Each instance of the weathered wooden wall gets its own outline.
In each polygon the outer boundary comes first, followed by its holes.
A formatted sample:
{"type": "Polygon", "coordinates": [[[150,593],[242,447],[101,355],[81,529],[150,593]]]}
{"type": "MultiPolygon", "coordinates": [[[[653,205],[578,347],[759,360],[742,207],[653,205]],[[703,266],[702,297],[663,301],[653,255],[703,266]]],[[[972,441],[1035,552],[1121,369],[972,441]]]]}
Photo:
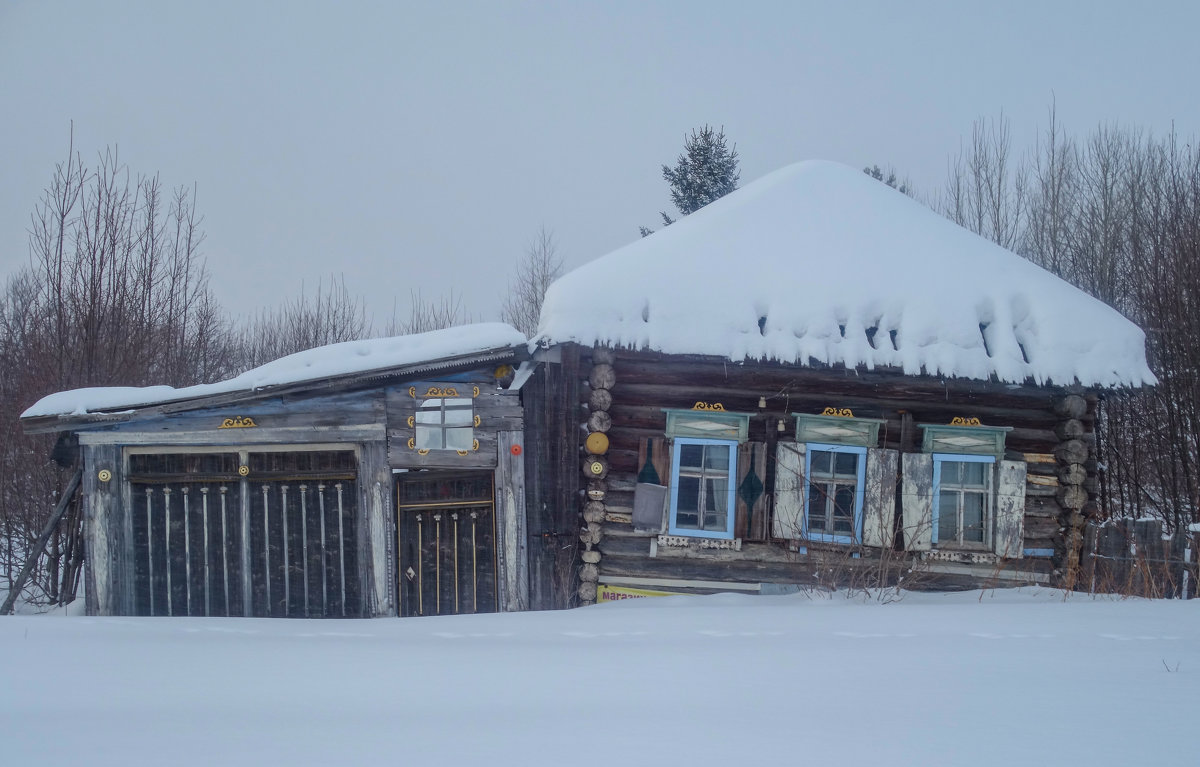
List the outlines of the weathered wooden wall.
{"type": "Polygon", "coordinates": [[[521,389],[526,429],[526,507],[528,531],[529,581],[529,605],[531,609],[561,609],[573,605],[579,544],[580,453],[582,433],[578,422],[586,412],[580,406],[581,366],[578,347],[570,345],[553,349],[549,359],[543,359],[521,389]]]}
{"type": "MultiPolygon", "coordinates": [[[[749,440],[767,444],[767,489],[774,488],[776,442],[795,437],[795,413],[820,413],[825,407],[850,408],[857,417],[882,419],[879,447],[906,452],[920,451],[921,424],[947,424],[955,417],[980,418],[985,425],[1013,427],[1006,440],[1007,459],[1027,462],[1026,497],[1022,545],[1027,567],[1047,572],[1068,562],[1060,529],[1071,510],[1060,503],[1064,487],[1060,478],[1068,467],[1077,467],[1068,480],[1094,489],[1094,400],[1076,396],[1065,413],[1061,404],[1066,393],[1060,389],[902,375],[895,372],[862,372],[765,364],[735,364],[717,360],[620,351],[583,349],[578,375],[581,431],[605,431],[609,441],[602,521],[593,536],[600,556],[593,571],[585,562],[583,598],[587,580],[609,577],[721,581],[798,582],[808,566],[781,541],[745,542],[741,551],[706,552],[703,559],[684,553],[651,549],[655,534],[634,530],[632,518],[640,448],[646,438],[662,438],[665,425],[664,408],[691,409],[697,402],[720,403],[725,410],[752,414],[749,440]],[[766,397],[766,408],[759,408],[759,397],[766,397]]],[[[589,521],[589,508],[585,506],[583,525],[589,521]]]]}
{"type": "Polygon", "coordinates": [[[481,421],[474,432],[480,447],[461,457],[452,451],[434,451],[422,456],[408,441],[415,437],[415,428],[408,423],[410,417],[414,416],[421,400],[409,390],[436,383],[437,378],[391,386],[386,389],[386,416],[389,460],[393,468],[417,469],[425,468],[480,469],[495,469],[497,465],[497,431],[520,431],[523,427],[522,407],[518,392],[498,387],[491,371],[480,371],[475,373],[454,377],[453,384],[462,396],[473,399],[474,411],[481,421]],[[478,387],[478,395],[473,394],[472,387],[478,387]]]}

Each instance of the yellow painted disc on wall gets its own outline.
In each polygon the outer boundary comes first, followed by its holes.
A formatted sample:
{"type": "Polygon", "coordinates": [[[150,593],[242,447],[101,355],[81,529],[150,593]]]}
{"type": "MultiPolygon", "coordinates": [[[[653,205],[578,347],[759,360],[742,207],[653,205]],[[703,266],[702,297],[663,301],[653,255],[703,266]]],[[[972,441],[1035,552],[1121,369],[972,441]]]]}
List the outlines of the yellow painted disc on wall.
{"type": "Polygon", "coordinates": [[[589,454],[598,455],[602,455],[606,453],[609,447],[609,440],[606,434],[601,432],[592,432],[586,439],[585,446],[589,454]]]}

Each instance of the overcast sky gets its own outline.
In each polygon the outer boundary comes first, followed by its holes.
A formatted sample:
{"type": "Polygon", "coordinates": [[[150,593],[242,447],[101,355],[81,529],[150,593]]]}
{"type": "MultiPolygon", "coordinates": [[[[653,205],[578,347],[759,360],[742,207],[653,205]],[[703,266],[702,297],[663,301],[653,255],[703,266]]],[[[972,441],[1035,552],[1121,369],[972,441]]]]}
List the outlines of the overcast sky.
{"type": "Polygon", "coordinates": [[[724,127],[740,153],[743,185],[781,166],[810,157],[894,167],[927,194],[943,184],[948,160],[979,115],[1009,115],[1017,145],[1032,145],[1055,98],[1060,122],[1077,134],[1106,121],[1192,136],[1200,125],[1196,86],[1200,3],[1018,2],[760,2],[448,3],[47,2],[0,0],[0,273],[6,276],[28,261],[28,216],[66,148],[72,119],[76,148],[88,159],[113,144],[133,173],[159,173],[167,186],[195,185],[207,237],[204,249],[217,298],[235,314],[271,306],[334,273],[365,299],[379,322],[397,305],[406,314],[412,289],[434,299],[454,289],[476,319],[497,319],[509,274],[542,225],[552,231],[569,269],[638,238],[638,224],[654,226],[670,204],[660,167],[680,154],[685,133],[705,123],[724,127]]]}

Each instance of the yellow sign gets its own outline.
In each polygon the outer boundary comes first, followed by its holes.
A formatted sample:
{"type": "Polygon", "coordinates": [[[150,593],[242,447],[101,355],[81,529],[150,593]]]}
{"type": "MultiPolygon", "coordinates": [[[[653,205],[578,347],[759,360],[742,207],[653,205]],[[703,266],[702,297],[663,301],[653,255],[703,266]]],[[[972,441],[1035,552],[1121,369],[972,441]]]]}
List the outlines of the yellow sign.
{"type": "Polygon", "coordinates": [[[598,584],[596,602],[607,602],[638,598],[672,596],[680,595],[675,593],[598,584]]]}

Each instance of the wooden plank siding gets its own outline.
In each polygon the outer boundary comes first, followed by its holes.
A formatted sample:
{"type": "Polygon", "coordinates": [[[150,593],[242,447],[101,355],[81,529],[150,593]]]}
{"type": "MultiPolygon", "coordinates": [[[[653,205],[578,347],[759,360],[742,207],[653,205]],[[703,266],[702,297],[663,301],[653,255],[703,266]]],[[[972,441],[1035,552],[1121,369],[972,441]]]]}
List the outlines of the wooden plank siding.
{"type": "MultiPolygon", "coordinates": [[[[525,417],[525,477],[529,572],[529,608],[534,609],[562,609],[573,605],[580,527],[579,508],[582,479],[580,468],[583,433],[579,426],[580,418],[586,418],[586,399],[581,403],[584,382],[579,347],[568,345],[554,349],[553,359],[540,361],[521,391],[525,417]]],[[[632,505],[632,483],[627,488],[630,509],[632,505]]]]}
{"type": "MultiPolygon", "coordinates": [[[[792,583],[803,582],[804,561],[781,540],[759,544],[744,541],[741,551],[693,552],[659,549],[652,554],[651,540],[657,533],[636,531],[630,523],[638,469],[644,464],[646,439],[663,438],[666,420],[663,408],[690,409],[698,402],[720,403],[725,411],[751,413],[749,441],[765,444],[767,491],[774,489],[776,447],[780,439],[794,440],[796,413],[819,414],[825,407],[850,408],[856,417],[881,419],[878,448],[910,453],[920,450],[920,424],[949,424],[954,417],[979,418],[984,425],[1008,427],[1005,459],[1024,462],[1026,454],[1038,460],[1027,462],[1025,515],[1022,542],[1024,550],[1048,551],[1056,545],[1062,511],[1055,499],[1054,479],[1059,471],[1053,452],[1061,441],[1054,430],[1061,417],[1054,412],[1055,397],[1063,395],[1062,389],[904,375],[894,371],[852,371],[824,368],[800,368],[772,363],[737,364],[715,359],[615,350],[613,365],[616,380],[611,388],[607,485],[600,569],[601,578],[639,577],[792,583]],[[759,397],[766,397],[766,409],[759,409],[759,397]]],[[[586,434],[588,349],[582,349],[579,431],[586,434]]],[[[1024,562],[1021,567],[1049,573],[1049,559],[1024,562]]],[[[868,547],[856,547],[856,554],[864,563],[877,555],[868,547]]],[[[1094,412],[1082,417],[1090,441],[1094,412]]]]}

